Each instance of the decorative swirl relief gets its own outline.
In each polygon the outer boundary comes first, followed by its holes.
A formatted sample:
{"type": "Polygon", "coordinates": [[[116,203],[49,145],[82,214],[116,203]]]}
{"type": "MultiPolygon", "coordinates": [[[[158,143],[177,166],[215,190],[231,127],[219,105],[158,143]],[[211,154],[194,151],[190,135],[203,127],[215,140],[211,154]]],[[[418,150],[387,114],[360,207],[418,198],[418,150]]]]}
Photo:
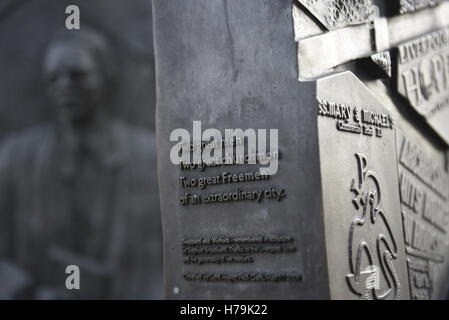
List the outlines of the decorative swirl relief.
{"type": "Polygon", "coordinates": [[[346,277],[350,289],[362,299],[379,300],[400,298],[400,284],[394,263],[398,258],[398,247],[392,231],[382,208],[382,195],[379,181],[376,172],[368,169],[368,161],[365,154],[357,153],[356,157],[358,168],[358,179],[352,179],[351,190],[355,197],[352,201],[357,213],[351,224],[349,235],[349,261],[350,273],[346,277]]]}

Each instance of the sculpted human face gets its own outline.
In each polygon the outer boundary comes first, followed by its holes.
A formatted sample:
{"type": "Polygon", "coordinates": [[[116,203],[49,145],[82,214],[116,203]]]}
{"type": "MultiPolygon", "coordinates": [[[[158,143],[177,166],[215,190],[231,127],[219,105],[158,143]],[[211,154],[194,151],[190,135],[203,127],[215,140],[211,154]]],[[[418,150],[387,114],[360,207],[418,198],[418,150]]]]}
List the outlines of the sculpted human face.
{"type": "Polygon", "coordinates": [[[93,55],[86,49],[80,46],[73,44],[65,44],[61,43],[54,46],[49,50],[45,60],[45,67],[44,71],[46,76],[49,93],[54,102],[59,109],[63,116],[74,124],[82,124],[87,122],[93,118],[95,114],[101,106],[101,100],[104,82],[100,69],[93,55]]]}

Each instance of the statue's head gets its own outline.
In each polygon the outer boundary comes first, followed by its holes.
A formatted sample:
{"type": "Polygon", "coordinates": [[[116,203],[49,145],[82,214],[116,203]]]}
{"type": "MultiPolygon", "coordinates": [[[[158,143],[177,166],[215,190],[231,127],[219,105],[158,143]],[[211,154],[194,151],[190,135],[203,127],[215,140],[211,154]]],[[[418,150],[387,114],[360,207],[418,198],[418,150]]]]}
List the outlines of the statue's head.
{"type": "Polygon", "coordinates": [[[45,52],[44,65],[44,74],[49,94],[63,116],[73,123],[81,124],[93,118],[104,106],[106,97],[111,94],[114,75],[111,49],[105,38],[90,30],[85,29],[64,32],[53,39],[45,52]]]}

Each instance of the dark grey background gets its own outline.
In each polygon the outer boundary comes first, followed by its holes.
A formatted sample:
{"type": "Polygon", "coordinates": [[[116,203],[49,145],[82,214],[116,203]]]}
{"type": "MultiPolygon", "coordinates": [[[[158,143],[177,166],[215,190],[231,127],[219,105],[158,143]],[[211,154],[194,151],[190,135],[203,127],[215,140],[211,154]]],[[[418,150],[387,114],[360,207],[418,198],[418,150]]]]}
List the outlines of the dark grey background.
{"type": "MultiPolygon", "coordinates": [[[[110,96],[108,107],[113,116],[128,123],[132,126],[146,129],[154,138],[155,124],[155,115],[154,62],[152,33],[151,4],[150,0],[0,0],[0,147],[11,133],[18,133],[37,125],[55,122],[57,113],[47,95],[43,75],[43,58],[46,47],[54,37],[62,32],[77,32],[66,30],[65,22],[68,15],[65,12],[67,5],[78,5],[81,13],[81,29],[89,28],[105,37],[110,44],[119,70],[117,88],[110,96]]],[[[142,168],[142,176],[151,171],[152,182],[147,201],[152,202],[150,215],[143,218],[146,222],[150,221],[147,232],[154,232],[157,237],[160,232],[160,218],[158,202],[158,188],[156,180],[156,162],[149,161],[148,168],[142,168]]],[[[151,298],[162,298],[161,285],[162,275],[154,271],[152,287],[146,291],[151,292],[151,298]]],[[[153,241],[153,252],[147,254],[159,257],[157,263],[161,265],[161,242],[153,241]]],[[[155,159],[156,147],[148,145],[152,153],[155,159]]],[[[133,275],[134,284],[142,282],[133,275]]],[[[92,298],[109,298],[102,296],[95,296],[92,298]]],[[[124,196],[131,199],[134,194],[124,196]]],[[[139,202],[131,205],[140,206],[139,202]]],[[[31,177],[27,184],[32,183],[31,177]]],[[[146,223],[141,223],[144,229],[146,223]]],[[[80,234],[80,240],[85,235],[80,234]]]]}
{"type": "Polygon", "coordinates": [[[154,131],[154,84],[153,49],[151,18],[151,2],[147,0],[136,0],[130,1],[112,0],[0,0],[0,138],[6,133],[38,123],[46,122],[54,118],[54,114],[44,92],[44,88],[41,78],[43,49],[55,34],[65,29],[65,8],[71,4],[79,5],[81,13],[81,27],[88,26],[107,36],[112,43],[122,69],[122,77],[119,84],[120,89],[111,110],[121,118],[154,131]]]}

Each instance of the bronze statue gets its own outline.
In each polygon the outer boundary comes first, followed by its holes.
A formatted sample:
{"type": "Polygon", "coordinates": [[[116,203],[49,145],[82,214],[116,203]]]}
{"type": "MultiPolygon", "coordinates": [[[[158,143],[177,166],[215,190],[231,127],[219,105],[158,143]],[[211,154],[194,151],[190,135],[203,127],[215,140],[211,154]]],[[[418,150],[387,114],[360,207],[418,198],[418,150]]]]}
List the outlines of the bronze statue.
{"type": "Polygon", "coordinates": [[[145,299],[160,298],[162,273],[162,253],[154,135],[146,130],[134,127],[116,119],[109,113],[108,106],[116,90],[117,69],[112,50],[104,37],[84,27],[78,31],[69,31],[56,37],[50,44],[45,54],[44,65],[45,80],[58,117],[57,123],[31,128],[25,132],[7,137],[0,150],[0,282],[8,284],[0,288],[0,296],[4,298],[26,297],[39,299],[70,298],[84,298],[103,299],[130,298],[145,299]],[[68,265],[78,265],[81,275],[81,290],[67,290],[65,286],[65,270],[68,265]]]}

